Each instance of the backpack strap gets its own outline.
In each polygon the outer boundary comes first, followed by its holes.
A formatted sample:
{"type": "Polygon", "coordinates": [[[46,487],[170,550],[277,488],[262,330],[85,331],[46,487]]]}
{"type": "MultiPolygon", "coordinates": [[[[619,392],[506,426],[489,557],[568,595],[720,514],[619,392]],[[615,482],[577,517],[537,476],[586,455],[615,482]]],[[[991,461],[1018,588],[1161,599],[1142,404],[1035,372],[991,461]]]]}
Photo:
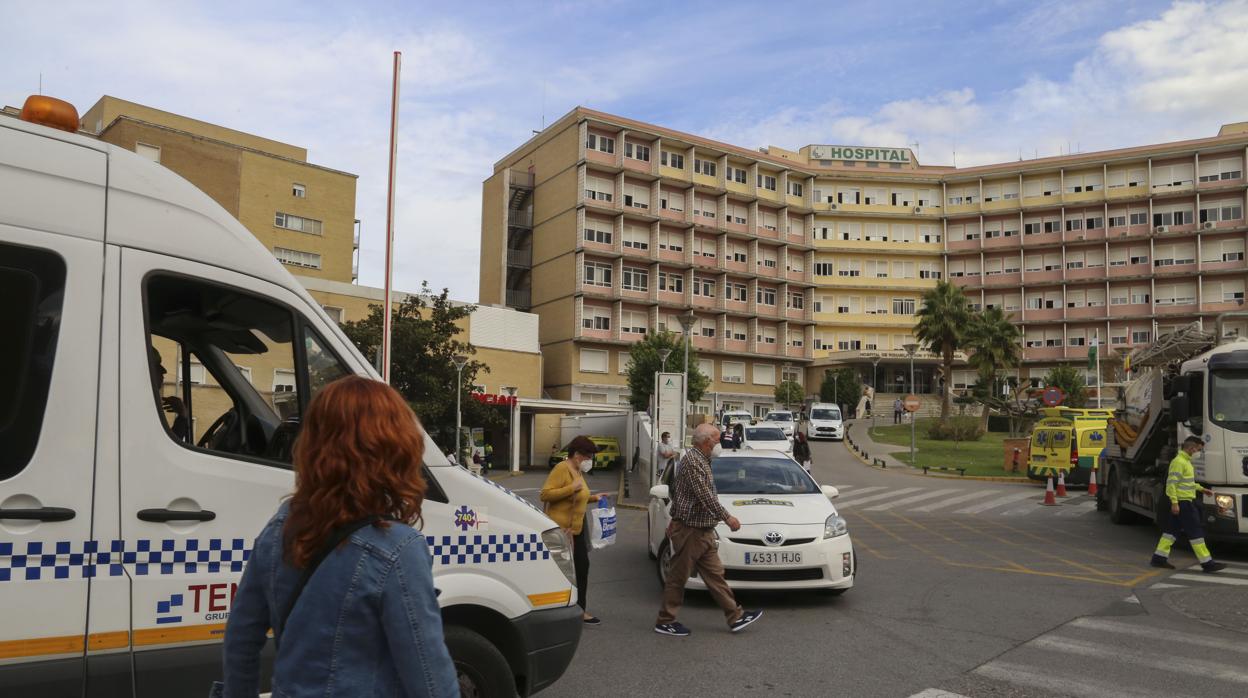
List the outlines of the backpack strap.
{"type": "Polygon", "coordinates": [[[339,545],[353,534],[363,528],[377,523],[383,520],[392,521],[397,521],[390,517],[373,516],[367,518],[347,523],[332,530],[320,551],[309,561],[296,585],[283,610],[280,617],[280,626],[283,632],[288,619],[304,589],[320,565],[339,545]]]}

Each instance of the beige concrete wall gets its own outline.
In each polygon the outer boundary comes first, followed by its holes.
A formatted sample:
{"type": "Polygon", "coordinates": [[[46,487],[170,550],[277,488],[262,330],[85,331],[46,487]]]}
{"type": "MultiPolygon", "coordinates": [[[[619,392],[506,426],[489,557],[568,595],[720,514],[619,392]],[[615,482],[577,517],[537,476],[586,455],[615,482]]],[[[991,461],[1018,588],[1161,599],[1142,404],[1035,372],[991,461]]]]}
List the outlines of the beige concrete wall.
{"type": "MultiPolygon", "coordinates": [[[[577,220],[577,213],[575,209],[570,209],[545,220],[536,226],[534,232],[533,264],[536,265],[561,256],[569,256],[575,249],[578,237],[577,220]]],[[[571,293],[574,286],[574,277],[567,277],[562,293],[571,293]]]]}
{"type": "Polygon", "coordinates": [[[541,318],[539,328],[539,340],[543,347],[550,343],[570,339],[575,331],[575,307],[574,298],[569,296],[542,304],[539,308],[535,305],[533,312],[538,313],[541,318]]]}
{"type": "Polygon", "coordinates": [[[161,163],[200,189],[236,218],[239,214],[241,151],[223,144],[203,140],[186,133],[154,128],[130,121],[121,121],[101,135],[102,141],[133,151],[139,142],[161,148],[161,163]]]}
{"type": "Polygon", "coordinates": [[[242,150],[240,174],[241,190],[237,217],[270,250],[278,246],[322,255],[322,266],[320,270],[300,268],[298,273],[350,283],[352,276],[356,181],[354,176],[242,150]],[[274,216],[278,211],[322,221],[322,236],[279,228],[275,225],[274,216]],[[293,183],[303,184],[306,190],[304,199],[292,196],[293,183]]]}
{"type": "Polygon", "coordinates": [[[534,202],[534,222],[539,225],[560,214],[574,210],[577,203],[578,181],[578,173],[576,167],[566,167],[562,170],[537,183],[534,202]]]}
{"type": "Polygon", "coordinates": [[[80,120],[80,128],[91,133],[98,133],[109,126],[118,117],[124,116],[180,130],[293,159],[307,161],[307,149],[254,135],[105,95],[83,114],[80,120]]]}
{"type": "Polygon", "coordinates": [[[507,220],[509,185],[507,171],[503,170],[494,174],[483,183],[481,221],[481,241],[479,283],[479,302],[502,305],[506,303],[506,261],[504,257],[506,252],[508,227],[507,220]]]}

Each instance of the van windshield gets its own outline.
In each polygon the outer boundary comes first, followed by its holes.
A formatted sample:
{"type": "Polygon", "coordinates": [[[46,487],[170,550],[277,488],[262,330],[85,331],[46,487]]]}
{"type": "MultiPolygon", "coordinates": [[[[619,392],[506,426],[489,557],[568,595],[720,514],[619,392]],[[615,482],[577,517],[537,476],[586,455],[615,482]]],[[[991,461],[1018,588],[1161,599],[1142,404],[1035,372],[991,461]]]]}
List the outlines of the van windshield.
{"type": "Polygon", "coordinates": [[[1212,418],[1215,423],[1230,430],[1240,432],[1248,432],[1248,370],[1221,370],[1212,372],[1210,383],[1210,399],[1212,418]]]}
{"type": "Polygon", "coordinates": [[[810,418],[813,420],[838,421],[841,419],[840,411],[836,409],[826,408],[817,408],[812,410],[810,418]]]}

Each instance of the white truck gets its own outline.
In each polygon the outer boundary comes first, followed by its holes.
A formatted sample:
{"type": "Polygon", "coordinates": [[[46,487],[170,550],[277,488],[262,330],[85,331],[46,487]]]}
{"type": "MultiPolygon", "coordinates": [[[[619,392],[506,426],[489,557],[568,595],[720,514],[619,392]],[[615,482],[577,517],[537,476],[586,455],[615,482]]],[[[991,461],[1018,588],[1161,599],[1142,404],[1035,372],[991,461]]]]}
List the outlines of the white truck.
{"type": "Polygon", "coordinates": [[[1204,440],[1205,448],[1193,461],[1198,481],[1216,492],[1213,496],[1204,495],[1199,501],[1207,538],[1248,540],[1248,382],[1248,338],[1227,338],[1223,331],[1225,318],[1248,314],[1236,311],[1218,316],[1214,334],[1204,330],[1195,322],[1132,352],[1129,360],[1134,376],[1120,390],[1119,404],[1107,433],[1107,444],[1101,455],[1098,476],[1098,508],[1107,509],[1114,523],[1126,523],[1141,517],[1160,522],[1168,515],[1169,505],[1164,493],[1169,463],[1183,439],[1193,434],[1204,440]]]}
{"type": "MultiPolygon", "coordinates": [[[[289,458],[302,410],[321,386],[347,373],[377,378],[371,367],[310,295],[241,224],[197,188],[157,163],[75,132],[77,114],[59,121],[61,130],[0,116],[0,494],[0,696],[202,696],[221,674],[221,642],[232,599],[255,537],[295,484],[289,458]],[[170,424],[162,406],[176,396],[186,412],[170,424]]],[[[515,494],[449,463],[426,435],[423,530],[430,547],[448,647],[466,695],[527,695],[554,683],[572,660],[582,629],[569,547],[554,522],[515,494]]]]}

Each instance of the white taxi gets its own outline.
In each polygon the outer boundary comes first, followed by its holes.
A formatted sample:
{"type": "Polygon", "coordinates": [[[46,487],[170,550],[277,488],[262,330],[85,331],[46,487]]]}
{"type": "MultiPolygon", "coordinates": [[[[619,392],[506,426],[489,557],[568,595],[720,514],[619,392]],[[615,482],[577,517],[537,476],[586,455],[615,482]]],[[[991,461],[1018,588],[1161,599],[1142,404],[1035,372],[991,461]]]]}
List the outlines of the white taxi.
{"type": "MultiPolygon", "coordinates": [[[[857,563],[846,522],[837,512],[831,501],[840,494],[834,486],[821,486],[793,460],[776,451],[753,450],[726,453],[712,460],[712,470],[719,499],[724,508],[741,522],[740,530],[732,532],[722,522],[716,529],[726,580],[733,589],[821,589],[837,596],[853,586],[857,563]]],[[[667,467],[651,491],[648,512],[649,535],[648,546],[651,557],[656,558],[660,583],[665,583],[671,552],[665,533],[670,517],[670,492],[674,468],[667,467]]],[[[705,589],[704,581],[695,573],[687,582],[687,589],[705,589]]]]}

